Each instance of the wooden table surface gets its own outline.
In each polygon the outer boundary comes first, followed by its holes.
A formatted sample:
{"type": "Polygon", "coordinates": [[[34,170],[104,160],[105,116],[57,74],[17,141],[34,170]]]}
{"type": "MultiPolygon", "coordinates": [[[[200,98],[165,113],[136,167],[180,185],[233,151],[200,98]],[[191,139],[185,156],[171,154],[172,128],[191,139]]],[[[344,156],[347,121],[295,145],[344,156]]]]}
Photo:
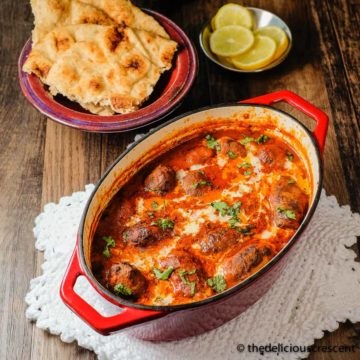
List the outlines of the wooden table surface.
{"type": "MultiPolygon", "coordinates": [[[[26,320],[24,297],[29,287],[29,280],[41,273],[42,255],[34,249],[34,238],[32,232],[35,218],[45,204],[84,188],[85,184],[96,182],[107,168],[133,138],[137,132],[146,132],[148,128],[123,134],[105,135],[84,133],[57,124],[47,119],[29,105],[20,92],[17,77],[17,59],[22,46],[30,35],[33,19],[28,0],[2,0],[0,14],[1,51],[0,118],[1,125],[0,142],[0,204],[1,208],[0,227],[0,359],[95,359],[94,354],[75,345],[62,343],[59,338],[45,333],[26,320]]],[[[299,94],[329,114],[330,125],[325,152],[325,188],[328,193],[335,195],[341,204],[350,204],[352,210],[360,212],[360,137],[359,108],[360,96],[359,80],[360,59],[359,42],[360,0],[314,0],[310,1],[266,0],[242,1],[246,5],[263,8],[274,12],[284,19],[293,31],[294,47],[288,59],[279,67],[263,74],[245,75],[230,73],[208,62],[200,51],[197,39],[200,28],[223,2],[213,0],[159,1],[139,1],[138,4],[154,9],[168,16],[183,28],[198,48],[200,67],[196,82],[177,114],[206,105],[239,100],[282,89],[289,89],[299,94]]],[[[315,343],[325,345],[360,344],[360,324],[345,323],[334,333],[326,333],[323,339],[315,343]]],[[[316,353],[309,356],[311,360],[330,359],[359,359],[359,354],[336,354],[316,353]]],[[[293,111],[286,106],[279,106],[297,116],[310,126],[311,122],[301,114],[293,111]]]]}

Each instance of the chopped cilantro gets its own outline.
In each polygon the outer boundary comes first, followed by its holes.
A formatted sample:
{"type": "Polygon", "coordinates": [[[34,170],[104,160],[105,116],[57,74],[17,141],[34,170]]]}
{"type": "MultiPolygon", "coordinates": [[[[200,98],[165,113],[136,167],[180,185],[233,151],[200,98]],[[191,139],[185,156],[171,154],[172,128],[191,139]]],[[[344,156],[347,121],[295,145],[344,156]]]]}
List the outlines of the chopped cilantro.
{"type": "Polygon", "coordinates": [[[294,160],[294,156],[291,152],[287,152],[286,155],[289,161],[293,161],[294,160]]]}
{"type": "Polygon", "coordinates": [[[195,188],[203,186],[211,186],[211,182],[206,180],[200,180],[199,182],[192,184],[192,187],[195,188]]]}
{"type": "Polygon", "coordinates": [[[296,216],[294,212],[290,210],[282,208],[278,207],[280,208],[277,208],[277,211],[282,214],[284,215],[289,219],[295,220],[296,218],[296,216]]]}
{"type": "Polygon", "coordinates": [[[131,296],[132,294],[132,290],[127,286],[121,283],[118,284],[114,286],[114,291],[116,295],[131,296]]]}
{"type": "Polygon", "coordinates": [[[105,237],[101,238],[106,242],[106,244],[103,250],[103,254],[106,258],[110,258],[111,254],[109,248],[110,247],[115,247],[115,241],[110,235],[109,237],[105,237]]]}
{"type": "Polygon", "coordinates": [[[248,176],[252,174],[252,171],[250,170],[246,170],[245,172],[244,170],[244,175],[248,176]]]}
{"type": "Polygon", "coordinates": [[[232,205],[234,206],[229,206],[226,202],[222,201],[212,202],[211,205],[212,207],[219,212],[221,216],[231,216],[231,219],[228,220],[230,227],[235,227],[236,224],[240,222],[240,220],[237,216],[240,210],[240,208],[242,204],[241,202],[236,202],[232,205]]]}
{"type": "Polygon", "coordinates": [[[255,226],[249,225],[246,226],[241,228],[239,227],[236,228],[239,232],[245,235],[252,235],[251,229],[255,226]]]}
{"type": "Polygon", "coordinates": [[[238,168],[250,168],[251,166],[252,165],[248,162],[244,162],[242,163],[237,165],[238,168]]]}
{"type": "Polygon", "coordinates": [[[151,205],[154,210],[158,210],[158,203],[156,201],[152,201],[151,205]]]}
{"type": "Polygon", "coordinates": [[[233,159],[237,158],[237,153],[236,155],[233,151],[229,150],[231,151],[227,151],[229,152],[227,153],[230,158],[233,159]]]}
{"type": "Polygon", "coordinates": [[[241,220],[237,217],[232,217],[228,222],[231,228],[235,228],[236,226],[240,221],[241,220]]]}
{"type": "Polygon", "coordinates": [[[239,144],[245,145],[251,142],[257,141],[252,137],[246,137],[248,136],[244,137],[242,140],[238,141],[241,143],[239,144]]]}
{"type": "Polygon", "coordinates": [[[259,136],[257,140],[256,138],[256,142],[259,144],[260,143],[264,143],[268,141],[269,139],[269,137],[267,135],[263,134],[259,136]]]}
{"type": "Polygon", "coordinates": [[[174,270],[175,269],[171,266],[169,266],[166,270],[162,271],[156,268],[153,269],[153,273],[154,273],[157,279],[163,280],[167,280],[170,276],[174,270]]]}
{"type": "Polygon", "coordinates": [[[293,184],[297,182],[293,179],[290,179],[288,182],[288,184],[293,184]]]}
{"type": "Polygon", "coordinates": [[[238,141],[241,143],[239,144],[245,145],[251,142],[256,142],[258,144],[267,142],[270,138],[267,135],[263,134],[256,139],[252,137],[249,137],[245,136],[242,140],[238,141]]]}
{"type": "Polygon", "coordinates": [[[148,212],[148,216],[151,218],[154,218],[154,214],[152,212],[148,212]]]}
{"type": "Polygon", "coordinates": [[[222,275],[217,275],[212,278],[210,278],[207,280],[207,284],[215,291],[219,293],[225,290],[227,286],[225,279],[222,275]]]}
{"type": "Polygon", "coordinates": [[[207,145],[210,149],[216,149],[216,151],[220,151],[221,148],[216,139],[209,134],[205,137],[207,145]]]}
{"type": "Polygon", "coordinates": [[[240,208],[242,204],[240,201],[238,201],[233,204],[233,205],[229,210],[228,215],[233,216],[235,216],[239,213],[240,209],[240,208]]]}
{"type": "Polygon", "coordinates": [[[226,202],[222,201],[215,201],[217,202],[212,202],[211,205],[215,210],[219,211],[220,215],[222,216],[226,216],[228,214],[229,206],[226,202]]]}
{"type": "Polygon", "coordinates": [[[195,281],[189,281],[186,277],[187,275],[191,275],[195,274],[196,270],[196,269],[189,271],[182,269],[180,271],[179,269],[179,274],[181,281],[185,284],[190,286],[190,290],[191,296],[194,296],[195,293],[196,283],[195,281]]]}
{"type": "Polygon", "coordinates": [[[163,229],[164,230],[168,229],[166,228],[173,229],[174,227],[174,223],[171,219],[167,218],[161,218],[156,221],[158,222],[152,222],[151,225],[155,225],[163,229]]]}

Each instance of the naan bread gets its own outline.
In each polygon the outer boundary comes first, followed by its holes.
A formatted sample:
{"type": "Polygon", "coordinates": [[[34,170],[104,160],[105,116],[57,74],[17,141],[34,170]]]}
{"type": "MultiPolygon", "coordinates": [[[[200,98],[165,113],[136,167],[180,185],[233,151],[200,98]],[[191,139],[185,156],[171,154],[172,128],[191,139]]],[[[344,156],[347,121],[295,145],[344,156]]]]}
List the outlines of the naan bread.
{"type": "Polygon", "coordinates": [[[112,111],[120,113],[127,113],[138,109],[141,105],[150,95],[162,72],[169,68],[176,48],[176,42],[142,31],[137,31],[127,27],[122,27],[85,24],[87,25],[70,25],[56,28],[35,44],[23,68],[26,72],[36,74],[48,87],[53,96],[59,93],[80,104],[92,112],[103,114],[108,114],[112,111]],[[155,50],[159,52],[150,56],[145,56],[155,50]],[[150,42],[146,45],[143,41],[150,42]]]}
{"type": "Polygon", "coordinates": [[[33,31],[33,43],[36,43],[56,27],[67,25],[92,24],[129,26],[135,29],[141,29],[159,36],[169,39],[169,36],[162,26],[152,17],[146,14],[134,5],[128,0],[31,0],[31,4],[35,19],[35,27],[33,31]]]}

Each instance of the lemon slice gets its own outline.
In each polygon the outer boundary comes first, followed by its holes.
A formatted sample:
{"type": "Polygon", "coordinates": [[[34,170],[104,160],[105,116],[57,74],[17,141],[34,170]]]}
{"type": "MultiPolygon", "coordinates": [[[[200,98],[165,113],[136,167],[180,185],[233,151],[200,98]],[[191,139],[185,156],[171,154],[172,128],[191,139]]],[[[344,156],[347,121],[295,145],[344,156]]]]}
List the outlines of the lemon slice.
{"type": "Polygon", "coordinates": [[[269,26],[261,28],[260,28],[255,31],[254,34],[257,35],[267,36],[271,38],[275,41],[277,45],[277,49],[275,53],[274,58],[279,58],[286,50],[288,48],[289,42],[288,38],[284,30],[279,27],[275,26],[269,26]]]}
{"type": "Polygon", "coordinates": [[[263,67],[270,63],[273,59],[276,49],[276,44],[274,40],[267,36],[256,35],[255,38],[254,44],[251,49],[244,53],[238,56],[232,57],[232,61],[235,66],[240,69],[245,70],[255,70],[263,67]]]}
{"type": "Polygon", "coordinates": [[[220,56],[217,56],[220,62],[224,65],[228,67],[233,68],[233,64],[231,60],[231,58],[224,57],[220,56]]]}
{"type": "Polygon", "coordinates": [[[211,20],[210,24],[211,26],[212,31],[215,31],[216,29],[215,21],[215,17],[214,16],[211,20]]]}
{"type": "Polygon", "coordinates": [[[219,29],[212,33],[210,37],[210,47],[213,53],[219,56],[228,57],[240,55],[250,49],[254,42],[254,36],[252,32],[248,29],[244,27],[235,25],[230,25],[219,29]]]}
{"type": "Polygon", "coordinates": [[[232,25],[238,25],[243,26],[249,29],[251,29],[253,25],[253,20],[252,13],[246,8],[237,4],[230,3],[221,7],[218,11],[214,17],[214,23],[215,29],[219,29],[225,26],[232,25]]]}

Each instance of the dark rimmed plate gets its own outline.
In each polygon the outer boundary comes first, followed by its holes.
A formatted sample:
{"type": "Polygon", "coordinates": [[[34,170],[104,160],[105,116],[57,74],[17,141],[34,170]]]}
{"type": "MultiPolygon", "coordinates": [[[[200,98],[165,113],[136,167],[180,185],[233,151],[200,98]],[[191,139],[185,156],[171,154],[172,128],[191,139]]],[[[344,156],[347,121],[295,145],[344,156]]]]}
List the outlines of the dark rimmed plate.
{"type": "Polygon", "coordinates": [[[18,69],[20,85],[24,95],[35,108],[51,119],[62,124],[85,131],[106,133],[107,132],[122,132],[138,128],[160,120],[179,106],[191,87],[197,74],[198,62],[196,51],[192,43],[185,33],[176,24],[166,17],[151,10],[143,9],[147,13],[154,17],[165,29],[173,40],[178,43],[178,50],[175,56],[173,67],[167,72],[162,75],[149,100],[138,110],[132,113],[103,116],[92,114],[83,109],[76,103],[72,102],[61,96],[52,97],[43,84],[35,75],[23,72],[22,68],[31,50],[31,39],[28,40],[21,52],[18,63],[18,69]]]}

